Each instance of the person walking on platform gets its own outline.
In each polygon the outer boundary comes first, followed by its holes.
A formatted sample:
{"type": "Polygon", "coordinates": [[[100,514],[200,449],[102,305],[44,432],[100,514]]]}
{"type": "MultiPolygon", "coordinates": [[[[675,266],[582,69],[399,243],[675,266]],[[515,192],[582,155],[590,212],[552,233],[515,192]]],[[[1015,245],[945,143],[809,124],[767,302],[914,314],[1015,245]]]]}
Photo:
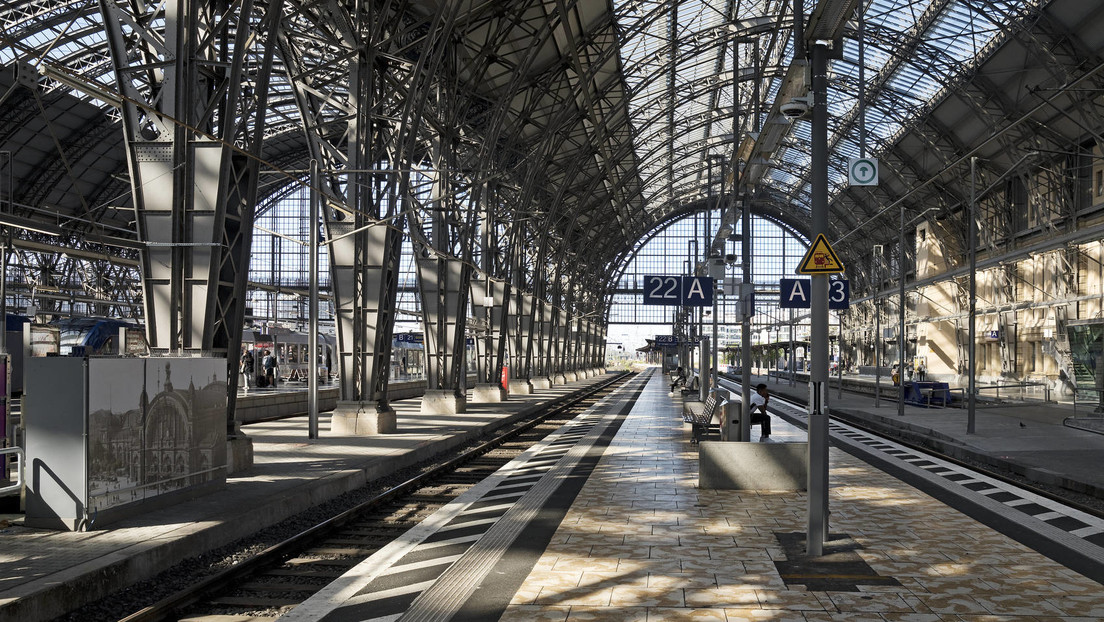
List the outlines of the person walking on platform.
{"type": "Polygon", "coordinates": [[[769,441],[770,431],[770,417],[767,413],[767,404],[769,401],[769,396],[768,389],[766,384],[761,383],[757,385],[756,390],[751,396],[750,425],[761,424],[761,434],[760,441],[765,442],[769,441]]]}
{"type": "Polygon", "coordinates": [[[244,392],[247,392],[253,380],[253,375],[255,371],[254,363],[255,363],[253,354],[251,348],[246,348],[240,359],[240,371],[243,377],[244,392]]]}
{"type": "Polygon", "coordinates": [[[262,363],[263,368],[266,379],[266,386],[276,387],[276,369],[277,365],[275,356],[268,350],[266,350],[262,363]]]}

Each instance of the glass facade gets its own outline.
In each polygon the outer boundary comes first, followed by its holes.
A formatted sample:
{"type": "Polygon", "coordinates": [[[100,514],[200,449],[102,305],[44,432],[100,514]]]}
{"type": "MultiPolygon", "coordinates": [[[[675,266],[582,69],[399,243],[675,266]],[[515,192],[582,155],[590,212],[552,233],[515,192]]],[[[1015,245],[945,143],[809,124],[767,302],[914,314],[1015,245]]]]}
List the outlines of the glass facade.
{"type": "MultiPolygon", "coordinates": [[[[247,316],[251,312],[255,322],[275,321],[287,324],[298,324],[305,329],[308,317],[309,259],[307,244],[309,233],[309,190],[302,185],[281,199],[272,203],[257,215],[252,239],[247,310],[247,316]]],[[[319,283],[321,292],[328,292],[330,285],[328,248],[323,244],[319,250],[319,283]]],[[[332,306],[326,299],[320,303],[320,319],[332,320],[332,306]]]]}
{"type": "MultiPolygon", "coordinates": [[[[307,189],[297,189],[265,210],[256,220],[250,274],[249,304],[254,322],[274,322],[305,327],[307,321],[308,253],[306,245],[309,204],[307,189]]],[[[708,214],[696,214],[674,222],[642,245],[622,275],[609,313],[609,339],[623,343],[626,349],[641,347],[656,334],[670,334],[678,307],[642,304],[644,275],[682,275],[691,273],[721,219],[721,209],[708,214]]],[[[790,318],[778,310],[778,281],[784,276],[792,276],[808,244],[771,220],[754,216],[751,222],[752,280],[756,290],[753,326],[754,343],[759,343],[775,325],[790,318]]],[[[421,332],[420,305],[410,238],[403,241],[395,333],[410,331],[421,332]]],[[[718,300],[720,345],[735,345],[739,339],[738,296],[720,293],[718,300]]],[[[742,243],[736,234],[725,245],[727,281],[741,278],[742,243]]],[[[320,288],[324,295],[328,293],[330,281],[327,250],[324,244],[319,252],[320,288]]],[[[705,334],[711,334],[712,309],[696,309],[693,323],[701,323],[705,334]]],[[[332,322],[332,306],[326,299],[321,306],[321,321],[332,322]]]]}
{"type": "MultiPolygon", "coordinates": [[[[701,249],[711,240],[720,220],[721,210],[713,210],[711,214],[689,216],[673,223],[641,247],[622,275],[609,315],[609,339],[635,349],[645,345],[645,339],[658,334],[671,334],[677,306],[643,305],[643,280],[646,275],[688,275],[702,256],[701,249]]],[[[778,311],[778,283],[783,276],[794,276],[796,267],[806,250],[808,242],[795,236],[774,222],[754,215],[751,220],[751,279],[755,286],[755,313],[753,321],[753,334],[760,334],[789,317],[788,310],[784,315],[778,311]]],[[[718,299],[718,334],[721,345],[734,344],[739,339],[738,296],[721,294],[718,299]]],[[[725,279],[731,281],[741,278],[742,241],[738,238],[741,226],[737,222],[736,233],[726,244],[724,253],[727,257],[725,279]]],[[[702,322],[705,334],[711,334],[712,318],[710,309],[694,311],[695,323],[702,322]]]]}

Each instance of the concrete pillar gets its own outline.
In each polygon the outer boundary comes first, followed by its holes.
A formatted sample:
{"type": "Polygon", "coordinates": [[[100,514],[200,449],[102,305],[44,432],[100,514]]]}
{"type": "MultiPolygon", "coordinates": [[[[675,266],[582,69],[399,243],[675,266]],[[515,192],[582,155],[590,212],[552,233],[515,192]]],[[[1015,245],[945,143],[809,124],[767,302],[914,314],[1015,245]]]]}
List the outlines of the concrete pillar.
{"type": "Polygon", "coordinates": [[[422,415],[442,414],[446,415],[464,413],[466,410],[466,397],[457,395],[453,390],[445,389],[441,390],[427,390],[422,398],[420,411],[422,415]]]}
{"type": "Polygon", "coordinates": [[[527,395],[532,394],[533,388],[528,379],[522,379],[518,380],[510,380],[508,384],[508,389],[510,394],[519,395],[527,395]]]}
{"type": "Polygon", "coordinates": [[[473,388],[472,403],[497,403],[507,401],[508,397],[507,391],[497,384],[478,384],[473,388]]]}
{"type": "Polygon", "coordinates": [[[393,433],[397,431],[397,423],[395,410],[388,408],[380,411],[377,404],[369,402],[359,402],[339,401],[333,412],[331,423],[331,434],[342,436],[362,436],[393,433]]]}

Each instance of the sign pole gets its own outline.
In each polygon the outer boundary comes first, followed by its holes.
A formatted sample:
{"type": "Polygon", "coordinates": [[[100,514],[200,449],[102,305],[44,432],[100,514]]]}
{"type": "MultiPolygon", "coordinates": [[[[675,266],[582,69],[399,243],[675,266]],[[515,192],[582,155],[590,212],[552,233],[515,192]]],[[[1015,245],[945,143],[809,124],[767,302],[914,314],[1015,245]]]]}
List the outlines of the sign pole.
{"type": "MultiPolygon", "coordinates": [[[[810,557],[821,557],[828,529],[828,474],[827,415],[823,409],[823,390],[828,378],[828,274],[814,274],[812,280],[811,294],[810,387],[812,391],[808,430],[809,438],[808,505],[806,539],[806,554],[810,557]]],[[[815,41],[811,47],[811,60],[813,100],[811,142],[812,152],[811,174],[812,230],[817,236],[812,251],[828,230],[828,178],[827,137],[828,121],[827,98],[827,64],[829,52],[827,41],[815,41]]]]}
{"type": "Polygon", "coordinates": [[[906,299],[905,279],[906,273],[905,263],[907,259],[905,248],[905,232],[904,205],[902,204],[900,212],[899,235],[899,259],[898,263],[899,281],[899,322],[897,344],[898,342],[898,386],[897,413],[899,417],[903,417],[904,411],[906,350],[906,328],[905,321],[906,299]]]}
{"type": "Polygon", "coordinates": [[[319,267],[318,262],[318,224],[320,212],[320,200],[318,164],[316,160],[312,160],[310,165],[311,175],[310,184],[309,233],[307,250],[309,254],[309,323],[308,348],[309,352],[308,379],[308,439],[317,439],[319,434],[318,377],[319,373],[318,358],[319,267]]]}

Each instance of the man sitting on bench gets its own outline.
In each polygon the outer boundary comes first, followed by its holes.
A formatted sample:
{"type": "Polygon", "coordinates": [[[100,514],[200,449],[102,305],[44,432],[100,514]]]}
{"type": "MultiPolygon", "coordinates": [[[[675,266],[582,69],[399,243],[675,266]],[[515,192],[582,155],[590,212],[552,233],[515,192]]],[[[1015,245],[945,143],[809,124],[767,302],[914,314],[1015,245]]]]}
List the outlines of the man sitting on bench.
{"type": "Polygon", "coordinates": [[[750,425],[762,424],[760,441],[765,442],[769,441],[770,431],[770,417],[767,413],[767,404],[769,400],[769,396],[766,383],[757,385],[756,390],[751,396],[750,425]]]}
{"type": "Polygon", "coordinates": [[[676,387],[680,385],[685,385],[686,379],[686,374],[683,368],[679,366],[676,371],[674,375],[675,376],[671,384],[670,391],[672,393],[674,392],[676,387]]]}
{"type": "Polygon", "coordinates": [[[681,392],[684,396],[698,393],[700,389],[700,378],[698,375],[694,375],[687,384],[684,381],[684,387],[681,392]]]}

